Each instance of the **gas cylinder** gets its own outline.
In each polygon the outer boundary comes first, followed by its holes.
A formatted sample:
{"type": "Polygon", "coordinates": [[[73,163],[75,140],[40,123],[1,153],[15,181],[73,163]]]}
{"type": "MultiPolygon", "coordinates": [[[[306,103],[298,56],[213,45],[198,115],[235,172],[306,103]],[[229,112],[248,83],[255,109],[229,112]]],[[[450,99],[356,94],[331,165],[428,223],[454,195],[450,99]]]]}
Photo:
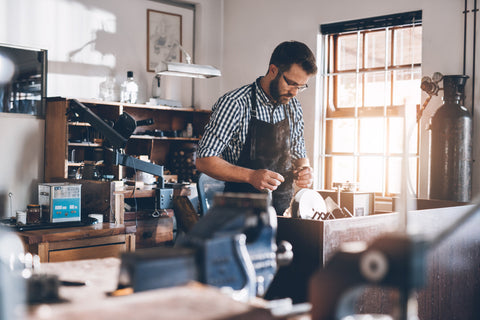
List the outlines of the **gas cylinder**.
{"type": "Polygon", "coordinates": [[[432,199],[449,200],[463,202],[469,202],[471,198],[472,150],[472,117],[468,109],[462,105],[463,103],[465,84],[469,76],[461,75],[448,75],[443,77],[444,103],[435,113],[431,119],[430,127],[431,135],[430,198],[432,199]]]}

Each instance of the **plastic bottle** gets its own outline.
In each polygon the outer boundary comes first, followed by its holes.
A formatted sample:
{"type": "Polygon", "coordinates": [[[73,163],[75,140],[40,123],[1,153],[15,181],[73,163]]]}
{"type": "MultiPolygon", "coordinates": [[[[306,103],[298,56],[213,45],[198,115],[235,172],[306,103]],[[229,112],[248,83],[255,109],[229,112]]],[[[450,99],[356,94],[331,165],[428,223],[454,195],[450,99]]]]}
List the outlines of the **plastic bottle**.
{"type": "Polygon", "coordinates": [[[127,74],[127,80],[123,82],[122,86],[121,87],[121,102],[130,103],[136,103],[138,94],[138,85],[134,79],[133,76],[133,71],[128,71],[127,74]]]}

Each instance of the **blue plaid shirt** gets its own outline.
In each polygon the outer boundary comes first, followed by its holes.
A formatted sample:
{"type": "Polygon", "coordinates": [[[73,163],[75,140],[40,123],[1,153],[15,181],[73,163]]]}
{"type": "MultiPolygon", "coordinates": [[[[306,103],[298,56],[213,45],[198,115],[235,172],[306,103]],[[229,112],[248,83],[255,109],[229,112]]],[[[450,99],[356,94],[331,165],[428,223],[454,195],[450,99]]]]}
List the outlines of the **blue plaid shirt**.
{"type": "MultiPolygon", "coordinates": [[[[232,164],[236,164],[245,143],[248,131],[248,127],[251,117],[251,111],[252,107],[251,100],[251,85],[245,85],[235,90],[228,92],[215,103],[212,109],[212,114],[209,123],[206,125],[204,134],[199,143],[199,149],[196,157],[203,157],[218,156],[232,164]]],[[[276,123],[288,117],[290,125],[291,151],[292,160],[306,158],[305,142],[303,133],[304,129],[303,113],[299,101],[295,98],[290,99],[289,103],[285,105],[275,106],[271,103],[257,80],[255,86],[257,98],[257,119],[267,122],[276,123]]]]}

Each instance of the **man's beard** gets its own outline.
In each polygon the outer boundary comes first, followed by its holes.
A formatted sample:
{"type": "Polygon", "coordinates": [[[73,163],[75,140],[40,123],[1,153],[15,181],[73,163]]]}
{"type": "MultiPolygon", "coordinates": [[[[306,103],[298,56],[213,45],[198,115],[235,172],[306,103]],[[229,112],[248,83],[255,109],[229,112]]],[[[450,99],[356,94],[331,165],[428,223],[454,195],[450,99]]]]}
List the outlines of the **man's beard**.
{"type": "Polygon", "coordinates": [[[280,94],[279,85],[279,81],[282,75],[283,74],[279,72],[275,78],[270,83],[269,87],[270,95],[273,101],[272,101],[274,105],[279,105],[288,103],[288,102],[292,97],[294,97],[289,94],[282,95],[280,94]]]}

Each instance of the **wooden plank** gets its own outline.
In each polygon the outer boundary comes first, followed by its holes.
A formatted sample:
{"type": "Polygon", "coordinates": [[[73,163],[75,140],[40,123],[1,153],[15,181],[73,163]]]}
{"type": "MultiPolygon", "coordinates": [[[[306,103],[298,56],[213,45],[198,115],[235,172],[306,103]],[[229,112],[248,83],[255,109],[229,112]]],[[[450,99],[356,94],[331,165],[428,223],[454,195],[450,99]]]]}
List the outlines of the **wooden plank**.
{"type": "Polygon", "coordinates": [[[135,226],[136,248],[145,248],[158,246],[173,240],[173,219],[169,217],[161,218],[140,219],[135,221],[131,221],[135,226]]]}
{"type": "Polygon", "coordinates": [[[44,149],[45,155],[45,181],[50,182],[52,178],[67,178],[68,170],[66,163],[67,155],[67,150],[66,139],[67,135],[66,114],[66,109],[67,103],[65,99],[48,101],[46,106],[45,129],[45,145],[44,149]]]}
{"type": "Polygon", "coordinates": [[[72,249],[66,250],[58,250],[49,252],[49,262],[59,262],[76,260],[89,259],[96,259],[110,257],[119,257],[121,253],[126,251],[126,244],[125,243],[121,244],[116,244],[100,246],[89,247],[72,249]]]}
{"type": "Polygon", "coordinates": [[[131,252],[135,251],[136,247],[136,238],[135,234],[131,233],[130,233],[126,235],[126,250],[127,252],[131,252]]]}
{"type": "Polygon", "coordinates": [[[105,245],[120,243],[126,243],[126,235],[114,235],[116,236],[101,237],[93,238],[89,238],[81,240],[75,240],[65,241],[51,242],[49,246],[49,250],[57,250],[74,248],[94,246],[105,245]]]}
{"type": "Polygon", "coordinates": [[[109,223],[104,223],[100,224],[78,227],[64,228],[42,229],[18,232],[17,234],[24,239],[24,244],[29,245],[36,244],[44,242],[48,242],[83,239],[89,237],[98,237],[125,234],[125,225],[117,225],[109,223]]]}
{"type": "Polygon", "coordinates": [[[37,253],[40,259],[40,262],[48,262],[49,244],[48,242],[44,243],[40,243],[37,248],[38,252],[37,253]]]}
{"type": "Polygon", "coordinates": [[[114,191],[114,194],[123,194],[125,198],[136,198],[155,197],[155,190],[156,186],[151,186],[147,185],[140,189],[136,189],[132,186],[124,186],[124,187],[114,191]]]}
{"type": "Polygon", "coordinates": [[[124,217],[125,213],[124,202],[124,194],[122,193],[114,193],[114,213],[113,222],[116,224],[124,224],[124,217]]]}

